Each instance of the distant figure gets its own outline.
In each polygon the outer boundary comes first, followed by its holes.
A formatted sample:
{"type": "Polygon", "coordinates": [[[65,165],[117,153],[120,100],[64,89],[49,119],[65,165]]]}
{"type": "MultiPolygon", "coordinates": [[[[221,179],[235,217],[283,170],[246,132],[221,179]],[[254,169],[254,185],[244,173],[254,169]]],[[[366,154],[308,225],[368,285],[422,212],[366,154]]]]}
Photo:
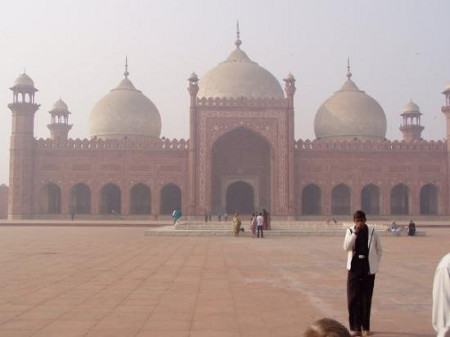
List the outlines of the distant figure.
{"type": "Polygon", "coordinates": [[[411,236],[415,236],[416,230],[416,226],[414,222],[412,221],[414,220],[410,220],[410,222],[408,226],[408,235],[411,236]]]}
{"type": "Polygon", "coordinates": [[[239,235],[240,230],[241,226],[241,221],[239,217],[239,213],[235,213],[232,220],[234,235],[236,237],[240,236],[239,235]]]}
{"type": "Polygon", "coordinates": [[[179,209],[175,209],[172,214],[173,222],[174,226],[175,225],[177,221],[181,218],[182,214],[181,210],[179,209]]]}
{"type": "Polygon", "coordinates": [[[343,245],[343,249],[348,252],[347,263],[348,274],[347,279],[347,295],[350,330],[354,331],[354,336],[368,336],[371,334],[370,329],[370,319],[371,305],[376,272],[378,271],[378,266],[382,256],[382,250],[381,243],[374,228],[366,226],[366,216],[363,211],[359,210],[355,212],[353,217],[354,225],[347,229],[343,245]]]}
{"type": "Polygon", "coordinates": [[[259,213],[256,219],[257,223],[256,222],[257,232],[257,238],[259,238],[261,232],[261,238],[264,238],[263,229],[263,225],[264,221],[262,213],[259,213]]]}
{"type": "Polygon", "coordinates": [[[433,284],[433,296],[432,319],[433,326],[437,333],[437,337],[450,337],[450,253],[447,253],[440,261],[435,272],[433,284]]]}
{"type": "Polygon", "coordinates": [[[255,212],[252,214],[250,227],[252,234],[252,238],[254,238],[256,233],[257,221],[257,213],[255,212]]]}
{"type": "Polygon", "coordinates": [[[268,224],[269,214],[264,208],[262,212],[263,220],[263,229],[266,230],[268,229],[268,224]]]}
{"type": "Polygon", "coordinates": [[[207,222],[208,222],[208,215],[206,212],[204,216],[204,221],[207,222]]]}
{"type": "Polygon", "coordinates": [[[219,212],[217,216],[218,217],[218,221],[221,222],[221,213],[219,212]]]}
{"type": "Polygon", "coordinates": [[[224,221],[227,222],[228,220],[228,215],[225,211],[224,216],[224,221]]]}
{"type": "Polygon", "coordinates": [[[394,220],[391,224],[390,229],[391,232],[393,236],[399,236],[400,228],[396,223],[394,220]]]}
{"type": "Polygon", "coordinates": [[[349,337],[351,336],[347,328],[337,321],[333,319],[327,318],[323,318],[316,321],[304,332],[303,337],[349,337]]]}
{"type": "Polygon", "coordinates": [[[71,220],[74,221],[75,215],[75,211],[72,211],[71,214],[71,220]]]}

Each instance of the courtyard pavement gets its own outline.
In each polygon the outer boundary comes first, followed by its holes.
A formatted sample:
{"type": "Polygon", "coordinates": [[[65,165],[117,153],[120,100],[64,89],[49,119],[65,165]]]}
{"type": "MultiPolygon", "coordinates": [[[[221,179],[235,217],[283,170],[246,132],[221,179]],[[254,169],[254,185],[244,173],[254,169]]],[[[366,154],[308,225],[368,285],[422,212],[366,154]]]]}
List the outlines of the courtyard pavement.
{"type": "MultiPolygon", "coordinates": [[[[346,255],[342,248],[343,237],[272,237],[268,231],[264,239],[253,239],[249,237],[179,237],[145,236],[143,227],[22,227],[0,226],[0,337],[7,337],[146,337],[150,336],[163,337],[300,336],[309,324],[320,317],[331,317],[347,325],[346,294],[346,255]]],[[[431,326],[432,282],[435,268],[440,258],[450,251],[450,228],[428,228],[426,237],[382,237],[384,255],[376,281],[372,312],[372,328],[375,336],[426,337],[436,336],[431,326]]]]}

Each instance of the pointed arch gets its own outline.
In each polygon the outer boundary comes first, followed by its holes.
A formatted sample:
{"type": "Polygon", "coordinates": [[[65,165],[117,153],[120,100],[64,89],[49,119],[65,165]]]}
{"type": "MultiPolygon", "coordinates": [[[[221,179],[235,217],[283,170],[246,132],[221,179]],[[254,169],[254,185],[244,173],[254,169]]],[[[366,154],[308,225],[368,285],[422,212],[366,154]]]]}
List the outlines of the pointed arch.
{"type": "Polygon", "coordinates": [[[160,194],[160,214],[167,215],[171,215],[174,210],[179,209],[181,210],[182,204],[181,195],[181,191],[179,187],[173,183],[169,183],[162,188],[160,194]]]}
{"type": "Polygon", "coordinates": [[[130,214],[151,214],[151,194],[150,189],[146,184],[140,183],[133,186],[130,191],[130,214]]]}
{"type": "Polygon", "coordinates": [[[100,214],[121,214],[121,190],[116,184],[110,183],[103,186],[100,192],[100,214]]]}
{"type": "Polygon", "coordinates": [[[398,184],[392,188],[391,193],[391,200],[390,204],[391,206],[391,215],[405,215],[409,214],[409,187],[403,184],[398,184]]]}
{"type": "Polygon", "coordinates": [[[78,214],[91,214],[91,190],[86,184],[82,183],[78,183],[71,188],[70,193],[70,208],[71,212],[74,212],[78,214]]]}
{"type": "Polygon", "coordinates": [[[231,214],[235,213],[244,214],[251,214],[254,212],[255,208],[254,202],[255,198],[253,186],[247,182],[243,181],[236,181],[228,186],[226,193],[226,205],[225,209],[226,213],[231,214]]]}
{"type": "Polygon", "coordinates": [[[343,184],[339,184],[333,188],[332,193],[331,199],[331,204],[332,214],[339,215],[347,215],[351,214],[351,193],[350,189],[347,185],[343,184]]]}
{"type": "Polygon", "coordinates": [[[373,215],[380,215],[380,188],[374,184],[370,184],[363,187],[361,194],[361,208],[366,214],[373,215]]]}
{"type": "Polygon", "coordinates": [[[317,215],[321,214],[321,205],[322,193],[320,187],[315,184],[309,184],[303,188],[302,193],[302,215],[317,215]]]}
{"type": "Polygon", "coordinates": [[[40,212],[50,214],[61,214],[61,191],[60,187],[53,183],[49,183],[42,187],[40,193],[40,212]]]}
{"type": "Polygon", "coordinates": [[[425,215],[439,215],[439,190],[437,186],[433,184],[426,184],[421,188],[420,193],[420,214],[425,215]]]}

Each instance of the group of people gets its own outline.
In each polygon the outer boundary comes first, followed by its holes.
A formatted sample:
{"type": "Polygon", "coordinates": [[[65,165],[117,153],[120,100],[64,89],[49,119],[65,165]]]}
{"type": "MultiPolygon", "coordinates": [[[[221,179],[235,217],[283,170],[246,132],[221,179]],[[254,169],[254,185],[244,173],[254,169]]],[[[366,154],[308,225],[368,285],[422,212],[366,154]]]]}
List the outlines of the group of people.
{"type": "MultiPolygon", "coordinates": [[[[264,208],[263,211],[258,213],[259,212],[254,212],[250,220],[250,229],[252,234],[252,238],[256,237],[259,238],[264,238],[264,230],[271,230],[270,223],[270,214],[264,208]]],[[[239,217],[239,213],[234,213],[232,221],[234,236],[239,236],[240,231],[243,229],[241,220],[239,217]]]]}
{"type": "MultiPolygon", "coordinates": [[[[393,235],[394,236],[398,236],[400,235],[401,227],[398,225],[397,225],[396,221],[393,221],[391,224],[389,229],[393,235]]],[[[407,232],[408,236],[415,236],[416,232],[416,226],[412,219],[410,221],[407,228],[407,232]]]]}

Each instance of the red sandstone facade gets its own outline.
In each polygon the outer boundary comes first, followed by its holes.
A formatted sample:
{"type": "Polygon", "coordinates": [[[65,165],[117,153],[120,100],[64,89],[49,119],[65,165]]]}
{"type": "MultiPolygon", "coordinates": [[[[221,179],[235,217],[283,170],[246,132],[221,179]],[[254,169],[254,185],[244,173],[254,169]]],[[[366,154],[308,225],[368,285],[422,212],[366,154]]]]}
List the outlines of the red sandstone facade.
{"type": "MultiPolygon", "coordinates": [[[[356,209],[362,209],[371,215],[450,215],[449,202],[450,183],[448,142],[420,140],[421,125],[416,121],[409,124],[405,121],[417,115],[405,116],[403,129],[405,141],[366,141],[294,140],[294,108],[295,80],[291,74],[285,81],[285,98],[203,98],[197,96],[199,87],[198,79],[194,73],[189,80],[190,108],[190,140],[70,139],[67,135],[70,129],[67,113],[61,118],[52,110],[51,138],[36,140],[33,134],[34,113],[40,108],[33,98],[37,90],[28,82],[16,84],[13,88],[12,123],[8,219],[51,218],[67,218],[71,213],[77,217],[96,218],[119,215],[128,218],[152,219],[171,214],[174,209],[180,208],[184,215],[202,217],[206,214],[232,213],[236,211],[245,214],[265,208],[275,216],[289,218],[315,215],[322,216],[349,215],[356,209]]],[[[443,109],[447,122],[447,140],[450,140],[450,88],[443,92],[447,99],[443,109]]]]}

